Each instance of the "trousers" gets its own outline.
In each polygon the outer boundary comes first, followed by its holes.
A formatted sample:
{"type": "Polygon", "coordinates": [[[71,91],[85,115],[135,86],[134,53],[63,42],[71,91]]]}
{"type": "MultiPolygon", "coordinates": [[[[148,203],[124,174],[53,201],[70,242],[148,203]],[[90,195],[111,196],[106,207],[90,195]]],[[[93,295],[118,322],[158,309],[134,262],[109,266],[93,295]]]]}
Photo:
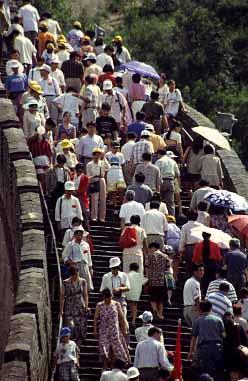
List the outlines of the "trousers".
{"type": "Polygon", "coordinates": [[[163,179],[160,190],[162,201],[166,203],[168,210],[169,214],[174,216],[175,214],[175,205],[174,194],[175,190],[174,179],[163,179]]]}
{"type": "Polygon", "coordinates": [[[91,219],[98,219],[98,211],[99,213],[99,219],[101,220],[105,220],[106,214],[106,183],[104,178],[100,178],[100,192],[95,193],[91,194],[91,219]]]}

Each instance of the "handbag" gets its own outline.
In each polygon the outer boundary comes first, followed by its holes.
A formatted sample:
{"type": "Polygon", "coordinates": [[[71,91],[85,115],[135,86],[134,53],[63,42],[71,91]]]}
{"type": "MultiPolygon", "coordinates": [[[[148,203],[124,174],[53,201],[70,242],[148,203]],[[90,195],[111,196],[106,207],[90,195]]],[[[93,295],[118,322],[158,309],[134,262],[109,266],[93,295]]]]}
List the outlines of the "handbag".
{"type": "Polygon", "coordinates": [[[125,231],[124,232],[120,237],[119,241],[119,245],[122,249],[129,248],[136,246],[137,244],[136,230],[135,227],[126,227],[125,231]]]}
{"type": "Polygon", "coordinates": [[[88,185],[88,194],[90,194],[90,195],[95,193],[99,193],[100,191],[100,184],[101,170],[101,166],[100,168],[100,172],[99,176],[95,176],[100,178],[99,179],[98,181],[90,182],[88,185]]]}

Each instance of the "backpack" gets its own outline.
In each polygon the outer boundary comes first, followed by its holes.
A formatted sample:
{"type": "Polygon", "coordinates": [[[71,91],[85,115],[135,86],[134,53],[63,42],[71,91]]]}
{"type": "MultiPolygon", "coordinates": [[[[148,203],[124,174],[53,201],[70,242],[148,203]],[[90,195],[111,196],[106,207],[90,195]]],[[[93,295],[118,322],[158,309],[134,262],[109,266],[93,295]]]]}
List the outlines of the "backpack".
{"type": "Polygon", "coordinates": [[[119,245],[122,249],[129,248],[136,246],[137,244],[136,230],[135,227],[126,227],[124,232],[120,237],[119,241],[119,245]]]}

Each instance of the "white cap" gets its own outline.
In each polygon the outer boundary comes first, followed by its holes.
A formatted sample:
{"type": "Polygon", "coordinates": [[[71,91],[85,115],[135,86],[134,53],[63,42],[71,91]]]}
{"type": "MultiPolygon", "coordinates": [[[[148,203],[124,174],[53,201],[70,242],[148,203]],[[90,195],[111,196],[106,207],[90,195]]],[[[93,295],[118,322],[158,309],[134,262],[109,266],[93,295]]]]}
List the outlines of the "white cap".
{"type": "Polygon", "coordinates": [[[70,191],[74,191],[75,189],[75,185],[73,181],[66,181],[64,187],[65,190],[70,191]]]}
{"type": "Polygon", "coordinates": [[[25,110],[28,110],[31,105],[33,105],[37,107],[39,106],[38,102],[35,100],[30,100],[29,102],[24,104],[23,107],[25,110]]]}
{"type": "Polygon", "coordinates": [[[109,80],[105,80],[103,83],[103,90],[111,90],[113,87],[113,85],[111,81],[109,80]]]}
{"type": "Polygon", "coordinates": [[[58,57],[56,56],[54,56],[51,61],[51,63],[61,64],[60,63],[60,61],[58,57]]]}
{"type": "Polygon", "coordinates": [[[92,60],[90,59],[95,60],[96,60],[96,54],[94,53],[90,53],[83,59],[86,60],[92,60]]]}
{"type": "Polygon", "coordinates": [[[153,132],[155,132],[154,126],[151,124],[147,124],[145,127],[146,130],[153,132]]]}
{"type": "Polygon", "coordinates": [[[151,135],[150,131],[149,131],[145,129],[145,131],[144,129],[141,133],[141,136],[150,136],[151,135]]]}
{"type": "Polygon", "coordinates": [[[127,379],[130,380],[138,377],[140,374],[139,370],[135,367],[132,367],[128,369],[127,372],[127,379]]]}
{"type": "Polygon", "coordinates": [[[41,71],[42,70],[48,71],[46,72],[50,73],[51,71],[51,67],[49,65],[45,64],[42,65],[42,66],[37,69],[41,71]]]}
{"type": "Polygon", "coordinates": [[[149,311],[144,311],[143,314],[142,314],[138,317],[144,321],[144,322],[148,322],[153,320],[153,314],[149,311]]]}
{"type": "Polygon", "coordinates": [[[75,227],[71,230],[75,233],[77,231],[79,231],[84,232],[84,228],[82,226],[78,226],[76,227],[75,227]]]}
{"type": "Polygon", "coordinates": [[[13,68],[19,68],[20,64],[17,60],[11,60],[10,62],[10,66],[11,70],[13,68]]]}
{"type": "Polygon", "coordinates": [[[120,266],[121,262],[120,258],[118,257],[112,257],[109,262],[109,268],[111,268],[120,266]]]}
{"type": "Polygon", "coordinates": [[[166,155],[171,158],[176,158],[177,156],[171,151],[166,151],[166,155]]]}
{"type": "Polygon", "coordinates": [[[39,126],[36,130],[36,132],[40,135],[44,135],[46,131],[44,126],[39,126]]]}

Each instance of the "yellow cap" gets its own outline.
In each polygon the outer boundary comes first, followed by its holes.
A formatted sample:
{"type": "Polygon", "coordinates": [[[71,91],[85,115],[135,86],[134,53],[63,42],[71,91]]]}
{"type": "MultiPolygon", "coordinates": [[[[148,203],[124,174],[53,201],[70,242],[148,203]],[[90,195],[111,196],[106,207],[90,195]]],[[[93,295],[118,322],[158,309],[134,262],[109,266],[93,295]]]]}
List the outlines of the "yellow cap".
{"type": "Polygon", "coordinates": [[[167,217],[167,221],[170,222],[176,222],[176,218],[172,215],[168,215],[167,217]]]}
{"type": "Polygon", "coordinates": [[[47,48],[51,48],[52,49],[53,48],[54,50],[55,46],[54,44],[50,42],[50,43],[47,44],[47,48]]]}
{"type": "Polygon", "coordinates": [[[103,153],[103,150],[99,148],[94,148],[92,151],[93,155],[95,153],[103,153]]]}
{"type": "Polygon", "coordinates": [[[82,27],[81,23],[79,21],[75,21],[73,24],[73,26],[76,26],[80,28],[82,27]]]}
{"type": "Polygon", "coordinates": [[[42,21],[39,23],[39,27],[43,28],[44,26],[44,28],[48,28],[48,23],[46,21],[42,21]]]}
{"type": "Polygon", "coordinates": [[[69,139],[64,139],[61,143],[61,145],[62,149],[71,148],[72,146],[72,144],[69,139]]]}
{"type": "Polygon", "coordinates": [[[43,92],[41,86],[35,81],[30,81],[29,84],[29,88],[35,92],[39,94],[43,94],[43,92]]]}
{"type": "Polygon", "coordinates": [[[122,36],[118,35],[116,35],[113,39],[112,41],[115,42],[122,42],[123,40],[122,36]]]}
{"type": "Polygon", "coordinates": [[[60,34],[57,38],[57,42],[67,42],[67,40],[65,36],[61,34],[61,36],[60,34]]]}
{"type": "Polygon", "coordinates": [[[90,40],[91,40],[89,36],[85,35],[86,36],[83,36],[81,40],[83,41],[87,41],[90,42],[90,40]]]}

